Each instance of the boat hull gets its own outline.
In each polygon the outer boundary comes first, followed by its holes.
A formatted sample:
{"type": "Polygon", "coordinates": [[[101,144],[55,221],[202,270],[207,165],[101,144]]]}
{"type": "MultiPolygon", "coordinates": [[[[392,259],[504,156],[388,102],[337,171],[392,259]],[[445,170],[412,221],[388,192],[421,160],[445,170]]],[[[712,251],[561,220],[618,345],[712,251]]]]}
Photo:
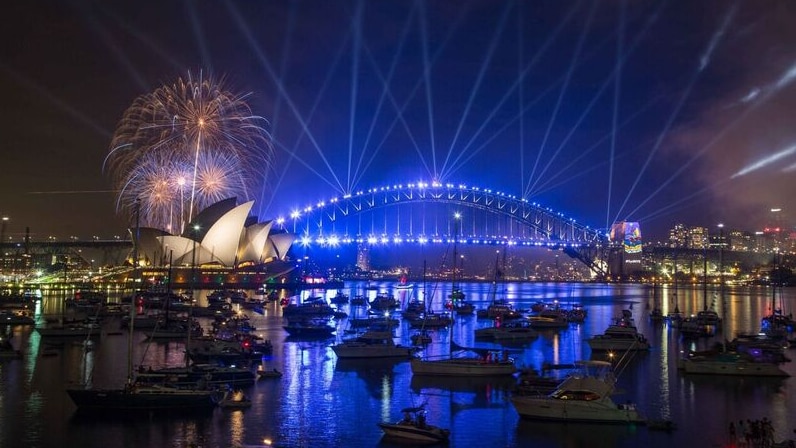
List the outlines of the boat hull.
{"type": "Polygon", "coordinates": [[[599,400],[587,401],[573,401],[563,400],[547,397],[527,397],[521,396],[512,398],[512,403],[520,416],[524,419],[566,422],[585,422],[614,424],[633,423],[644,423],[646,419],[631,405],[622,405],[618,406],[609,399],[604,398],[599,400]]]}
{"type": "Polygon", "coordinates": [[[169,388],[141,389],[68,389],[67,393],[77,407],[81,410],[138,410],[179,409],[191,410],[210,409],[216,406],[216,397],[214,392],[208,391],[199,391],[169,388]]]}
{"type": "Polygon", "coordinates": [[[773,363],[753,362],[737,362],[714,360],[703,360],[681,359],[678,366],[686,373],[694,374],[737,376],[783,377],[791,376],[787,372],[783,371],[778,365],[773,363]]]}
{"type": "Polygon", "coordinates": [[[195,387],[199,385],[206,387],[222,386],[226,385],[238,387],[251,386],[256,382],[256,373],[244,368],[215,366],[209,365],[194,365],[187,367],[170,367],[149,371],[139,372],[136,378],[139,384],[165,384],[175,387],[195,387]]]}
{"type": "Polygon", "coordinates": [[[413,374],[418,375],[449,376],[504,376],[513,375],[517,370],[513,362],[508,362],[488,363],[476,358],[449,358],[451,359],[431,360],[411,359],[411,366],[413,374]]]}
{"type": "Polygon", "coordinates": [[[380,346],[368,345],[356,346],[340,344],[332,347],[338,358],[352,359],[361,358],[404,358],[408,359],[412,354],[413,350],[409,347],[393,346],[380,346]]]}
{"type": "Polygon", "coordinates": [[[592,351],[648,351],[650,348],[650,343],[633,339],[596,337],[586,340],[592,351]]]}
{"type": "Polygon", "coordinates": [[[406,440],[418,443],[435,443],[447,441],[449,436],[448,432],[433,426],[429,426],[426,428],[420,428],[414,425],[406,424],[399,424],[379,423],[379,426],[387,437],[406,440]]]}

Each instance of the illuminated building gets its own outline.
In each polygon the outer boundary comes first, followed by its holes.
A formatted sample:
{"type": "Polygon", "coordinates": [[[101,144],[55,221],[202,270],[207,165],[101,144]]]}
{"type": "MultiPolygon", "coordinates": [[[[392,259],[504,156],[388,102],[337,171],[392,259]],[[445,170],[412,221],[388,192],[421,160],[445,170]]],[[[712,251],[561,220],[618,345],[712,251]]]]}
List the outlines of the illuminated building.
{"type": "Polygon", "coordinates": [[[356,267],[361,271],[366,272],[370,270],[370,250],[368,245],[364,244],[359,244],[357,248],[357,252],[356,267]]]}
{"type": "Polygon", "coordinates": [[[612,225],[609,237],[612,246],[617,249],[613,251],[609,266],[610,271],[613,275],[624,276],[631,275],[642,270],[642,241],[639,222],[619,222],[612,225]]]}
{"type": "Polygon", "coordinates": [[[197,264],[201,265],[210,264],[225,267],[267,263],[276,260],[284,261],[290,247],[295,239],[293,234],[274,232],[272,227],[273,221],[257,222],[249,214],[253,205],[253,200],[237,206],[235,197],[215,203],[199,213],[181,235],[172,235],[162,230],[151,228],[141,228],[132,232],[138,243],[138,252],[142,262],[146,265],[165,265],[169,259],[174,266],[197,264]]]}
{"type": "Polygon", "coordinates": [[[688,237],[686,247],[690,249],[703,249],[707,248],[708,242],[708,229],[704,227],[692,227],[688,229],[688,237]]]}
{"type": "Polygon", "coordinates": [[[684,224],[676,224],[669,232],[669,246],[675,248],[681,248],[687,246],[688,238],[688,231],[684,224]]]}

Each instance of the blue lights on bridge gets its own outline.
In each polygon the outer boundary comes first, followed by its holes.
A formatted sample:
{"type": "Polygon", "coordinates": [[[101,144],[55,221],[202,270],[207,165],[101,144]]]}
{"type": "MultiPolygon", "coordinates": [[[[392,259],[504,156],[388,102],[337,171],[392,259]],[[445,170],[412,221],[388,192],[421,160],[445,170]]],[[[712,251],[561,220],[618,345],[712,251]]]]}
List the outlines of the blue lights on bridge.
{"type": "Polygon", "coordinates": [[[454,234],[451,227],[453,213],[465,212],[460,227],[462,231],[458,242],[462,244],[540,247],[578,247],[598,245],[606,241],[606,233],[585,226],[559,212],[522,198],[496,190],[459,184],[422,181],[374,188],[354,192],[293,210],[287,217],[281,216],[275,220],[281,229],[300,235],[298,244],[330,246],[345,244],[448,244],[453,242],[454,234]]]}
{"type": "MultiPolygon", "coordinates": [[[[333,247],[351,244],[386,245],[413,244],[429,245],[442,244],[446,245],[455,243],[453,239],[440,237],[422,237],[378,236],[372,235],[365,237],[343,237],[332,235],[325,237],[312,237],[305,235],[297,240],[298,244],[305,247],[315,245],[326,247],[333,247]]],[[[579,243],[544,241],[514,240],[509,240],[497,238],[492,239],[466,238],[457,239],[456,244],[479,246],[505,246],[557,248],[570,247],[575,248],[588,246],[588,243],[579,243]]]]}

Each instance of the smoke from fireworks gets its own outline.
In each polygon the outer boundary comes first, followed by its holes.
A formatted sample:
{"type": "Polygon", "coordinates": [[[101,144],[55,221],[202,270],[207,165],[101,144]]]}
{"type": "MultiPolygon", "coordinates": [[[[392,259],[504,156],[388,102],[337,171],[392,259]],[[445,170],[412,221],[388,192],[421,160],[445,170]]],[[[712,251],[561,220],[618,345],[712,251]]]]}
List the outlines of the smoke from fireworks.
{"type": "Polygon", "coordinates": [[[222,84],[211,79],[193,79],[189,76],[187,80],[179,79],[171,85],[165,85],[150,93],[138,97],[125,112],[116,129],[105,165],[118,189],[117,210],[133,217],[138,201],[141,225],[162,229],[179,234],[198,211],[220,200],[234,196],[246,201],[263,184],[273,158],[273,150],[264,118],[253,115],[245,99],[248,95],[235,94],[226,90],[222,84]]]}

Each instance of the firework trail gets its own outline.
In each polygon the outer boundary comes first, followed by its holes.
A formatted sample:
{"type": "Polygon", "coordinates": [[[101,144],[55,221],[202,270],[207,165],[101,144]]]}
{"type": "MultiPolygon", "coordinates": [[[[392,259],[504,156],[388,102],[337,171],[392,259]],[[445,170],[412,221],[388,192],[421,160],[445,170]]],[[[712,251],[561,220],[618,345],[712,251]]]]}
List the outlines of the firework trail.
{"type": "Polygon", "coordinates": [[[244,201],[263,184],[273,162],[273,149],[264,118],[252,114],[245,100],[249,95],[234,94],[226,89],[222,82],[200,77],[196,81],[189,75],[187,80],[182,79],[137,98],[124,114],[117,127],[104,166],[118,188],[117,211],[133,216],[137,201],[140,208],[141,225],[159,228],[179,234],[199,210],[220,200],[235,196],[244,201]]]}

